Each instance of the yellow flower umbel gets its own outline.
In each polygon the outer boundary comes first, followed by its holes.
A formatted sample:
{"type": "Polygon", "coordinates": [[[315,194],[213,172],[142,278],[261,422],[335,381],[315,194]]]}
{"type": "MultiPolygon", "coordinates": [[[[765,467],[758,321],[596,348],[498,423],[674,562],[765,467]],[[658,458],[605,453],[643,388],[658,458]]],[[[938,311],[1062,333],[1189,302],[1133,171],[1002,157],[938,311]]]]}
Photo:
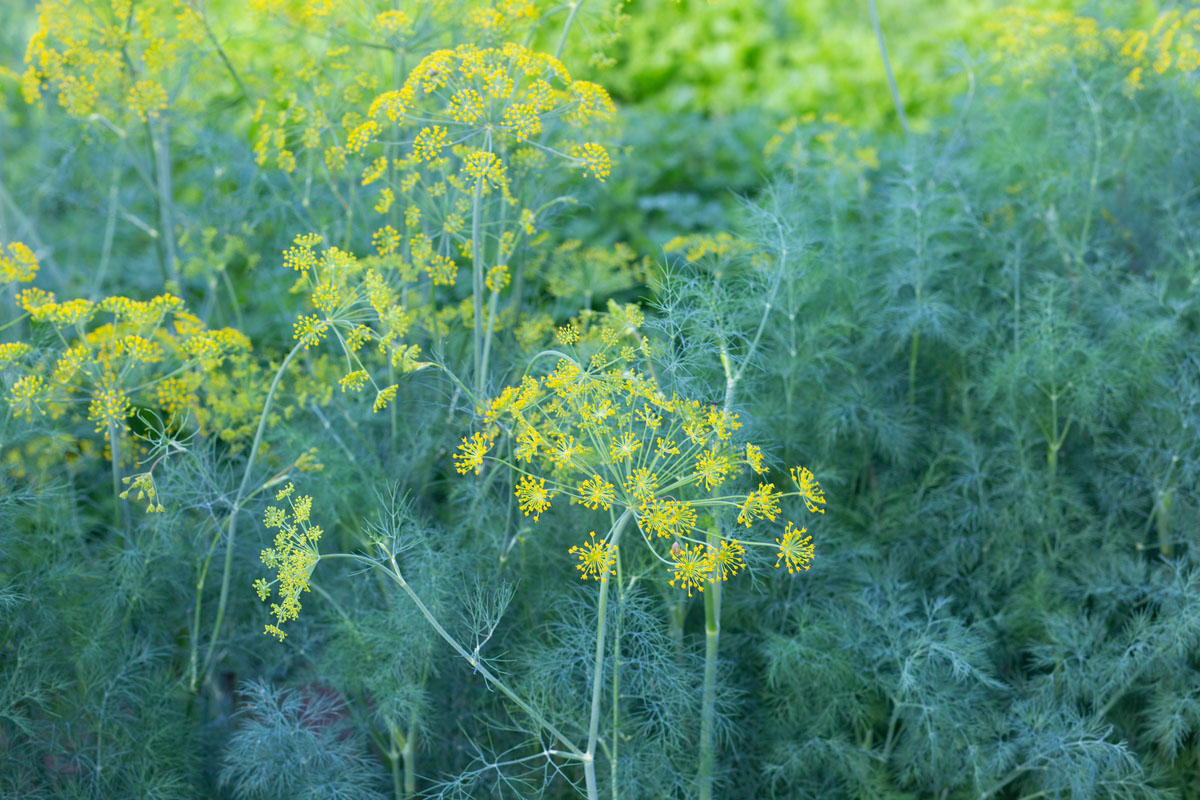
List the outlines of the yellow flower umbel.
{"type": "MultiPolygon", "coordinates": [[[[477,471],[485,458],[510,467],[518,477],[515,490],[522,512],[536,521],[555,495],[565,495],[588,509],[630,514],[652,555],[670,569],[672,584],[690,592],[714,580],[724,580],[744,570],[746,548],[775,548],[769,540],[709,538],[721,515],[749,528],[762,521],[775,522],[786,498],[801,498],[815,511],[825,500],[811,471],[796,467],[797,491],[777,494],[774,484],[761,482],[747,494],[727,489],[741,474],[765,472],[761,449],[734,439],[740,424],[736,415],[707,404],[662,392],[653,376],[636,368],[649,346],[636,330],[643,320],[638,308],[612,305],[603,317],[588,315],[559,328],[556,335],[562,356],[552,372],[540,378],[528,375],[478,409],[485,429],[464,440],[453,460],[459,473],[477,471]],[[617,355],[628,347],[640,356],[617,355]],[[503,435],[512,446],[497,443],[503,435]]],[[[572,554],[596,553],[576,547],[572,554]]]]}
{"type": "Polygon", "coordinates": [[[790,574],[800,570],[808,571],[814,552],[811,536],[801,536],[807,532],[805,528],[796,528],[790,520],[785,527],[784,538],[776,541],[779,547],[778,559],[775,568],[785,564],[790,574]]]}
{"type": "Polygon", "coordinates": [[[1004,83],[1005,72],[1014,74],[1026,84],[1069,67],[1073,70],[1096,67],[1112,67],[1124,76],[1122,83],[1125,94],[1132,95],[1146,88],[1146,81],[1171,74],[1192,77],[1200,65],[1200,9],[1165,11],[1159,15],[1150,29],[1102,28],[1095,18],[1065,11],[1007,8],[986,28],[995,38],[993,60],[1004,69],[993,77],[993,83],[1004,83]]]}
{"type": "Polygon", "coordinates": [[[518,498],[521,511],[527,516],[532,515],[535,522],[539,519],[539,515],[550,507],[550,501],[554,495],[553,491],[547,490],[544,479],[535,479],[529,476],[523,476],[517,485],[515,494],[518,498]]]}
{"type": "Polygon", "coordinates": [[[671,554],[674,562],[671,568],[673,577],[668,584],[687,590],[689,598],[694,587],[703,593],[705,582],[712,582],[711,572],[712,570],[709,556],[702,545],[697,544],[690,547],[682,547],[674,548],[671,554]]]}
{"type": "Polygon", "coordinates": [[[308,496],[293,497],[296,488],[290,483],[277,493],[276,501],[287,499],[289,508],[267,507],[265,514],[266,527],[277,531],[272,547],[261,551],[261,561],[277,575],[271,582],[260,578],[253,584],[259,598],[265,602],[271,598],[273,589],[277,602],[271,602],[271,613],[276,619],[276,624],[266,624],[264,633],[274,635],[282,642],[286,634],[279,626],[298,617],[301,608],[300,595],[309,590],[309,580],[320,555],[317,544],[323,532],[320,527],[311,523],[312,498],[308,496]]]}
{"type": "Polygon", "coordinates": [[[388,227],[375,234],[379,257],[361,259],[336,247],[320,248],[323,238],[313,233],[296,235],[292,246],[283,252],[283,265],[300,274],[293,291],[306,293],[315,313],[299,315],[293,325],[293,338],[306,350],[321,347],[326,341],[338,343],[350,368],[337,380],[342,392],[360,392],[370,386],[374,399],[372,410],[376,412],[386,409],[396,396],[397,384],[380,385],[368,367],[373,359],[402,374],[431,367],[430,362],[420,360],[420,345],[409,341],[410,332],[433,314],[429,306],[420,302],[409,303],[409,291],[389,285],[378,263],[399,246],[400,236],[388,227]]]}
{"type": "MultiPolygon", "coordinates": [[[[35,413],[66,422],[88,422],[92,430],[103,435],[118,462],[132,451],[121,444],[129,436],[129,419],[138,407],[204,430],[213,427],[214,407],[220,404],[213,387],[214,378],[224,373],[230,361],[246,356],[251,348],[247,338],[234,329],[210,329],[185,309],[180,299],[167,293],[144,302],[121,296],[107,297],[96,302],[80,299],[58,302],[53,294],[27,287],[16,296],[16,303],[35,322],[55,331],[59,348],[2,345],[0,380],[11,379],[4,394],[15,415],[29,420],[35,413]]],[[[22,281],[35,275],[36,263],[24,247],[9,246],[8,265],[0,263],[0,268],[22,281]]]]}
{"type": "Polygon", "coordinates": [[[617,545],[602,542],[597,544],[595,540],[595,531],[589,533],[590,539],[581,546],[572,546],[568,552],[577,555],[580,562],[575,568],[581,572],[581,579],[585,580],[590,577],[600,581],[606,581],[609,574],[615,574],[613,567],[616,561],[617,545]]]}
{"type": "Polygon", "coordinates": [[[174,2],[135,3],[106,0],[44,0],[38,4],[38,25],[25,52],[26,70],[21,83],[26,101],[37,104],[46,92],[53,94],[69,115],[84,118],[99,114],[112,122],[130,124],[158,117],[168,106],[168,90],[206,49],[196,47],[206,36],[202,16],[189,4],[174,2]]]}

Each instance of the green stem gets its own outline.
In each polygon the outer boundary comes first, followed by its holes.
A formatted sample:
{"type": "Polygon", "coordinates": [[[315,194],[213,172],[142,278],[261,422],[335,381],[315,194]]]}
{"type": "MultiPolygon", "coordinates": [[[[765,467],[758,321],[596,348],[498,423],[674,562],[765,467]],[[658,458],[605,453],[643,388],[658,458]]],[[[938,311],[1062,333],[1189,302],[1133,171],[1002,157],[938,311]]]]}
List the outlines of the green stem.
{"type": "Polygon", "coordinates": [[[441,624],[404,578],[395,561],[394,555],[388,555],[389,570],[380,562],[360,555],[339,553],[321,555],[320,559],[345,558],[378,568],[405,592],[434,631],[477,671],[489,685],[493,686],[529,715],[536,723],[564,744],[566,752],[554,752],[559,755],[566,755],[580,761],[586,761],[588,757],[564,734],[526,701],[519,696],[498,677],[478,658],[462,646],[441,624]]]}
{"type": "MultiPolygon", "coordinates": [[[[704,596],[705,607],[706,635],[705,663],[702,693],[701,720],[697,778],[698,797],[702,800],[712,800],[712,777],[714,757],[713,736],[715,709],[717,663],[720,633],[721,593],[722,581],[718,578],[713,580],[704,596]]],[[[709,547],[720,548],[720,531],[714,524],[709,527],[708,537],[709,547]]]]}
{"type": "MultiPolygon", "coordinates": [[[[597,631],[592,683],[592,691],[587,750],[584,761],[586,793],[589,800],[598,800],[599,796],[595,771],[595,758],[599,729],[607,615],[607,598],[609,587],[609,582],[606,575],[601,581],[597,609],[597,631]]],[[[609,545],[618,546],[620,536],[632,513],[630,509],[626,509],[613,525],[610,532],[609,545]]]]}
{"type": "Polygon", "coordinates": [[[110,420],[108,424],[108,435],[110,446],[111,465],[114,506],[114,528],[120,536],[122,530],[122,501],[120,497],[120,457],[119,442],[115,424],[110,420]]]}
{"type": "Polygon", "coordinates": [[[580,7],[583,5],[584,0],[573,0],[570,4],[570,10],[555,50],[554,57],[557,59],[561,58],[561,55],[567,41],[569,33],[580,7]]]}
{"type": "MultiPolygon", "coordinates": [[[[489,300],[488,312],[486,324],[484,328],[484,339],[482,355],[482,362],[480,373],[486,376],[489,364],[492,334],[495,324],[499,292],[497,291],[492,291],[489,300]]],[[[477,395],[482,397],[482,394],[477,391],[477,395]]]]}
{"type": "Polygon", "coordinates": [[[404,743],[401,753],[404,765],[404,798],[408,799],[416,796],[415,748],[416,730],[416,719],[414,714],[410,719],[407,734],[404,738],[404,743]]]}
{"type": "Polygon", "coordinates": [[[909,380],[908,403],[910,410],[915,410],[915,387],[916,371],[918,362],[919,342],[919,330],[913,332],[911,343],[908,374],[909,380]]]}
{"type": "Polygon", "coordinates": [[[621,643],[622,613],[624,608],[626,587],[623,581],[623,571],[619,557],[616,563],[616,578],[619,589],[618,610],[616,617],[616,629],[614,633],[612,691],[612,743],[609,754],[610,762],[610,785],[613,800],[619,800],[618,767],[618,752],[620,728],[620,690],[619,680],[621,661],[621,643]]]}
{"type": "Polygon", "coordinates": [[[165,118],[161,118],[157,127],[151,124],[151,130],[156,132],[152,142],[156,163],[155,176],[157,184],[158,203],[163,246],[165,255],[168,279],[178,288],[179,282],[178,262],[174,230],[172,194],[172,175],[169,146],[168,124],[165,118]]]}
{"type": "Polygon", "coordinates": [[[237,524],[242,502],[245,498],[258,451],[262,441],[274,396],[285,370],[304,345],[304,340],[300,339],[295,345],[277,370],[264,403],[256,433],[247,458],[247,463],[233,504],[230,511],[227,532],[226,552],[217,612],[209,647],[199,681],[193,687],[203,685],[207,680],[214,661],[218,640],[228,601],[237,524]]]}
{"type": "Polygon", "coordinates": [[[906,136],[911,136],[911,132],[901,97],[899,92],[886,46],[879,18],[875,0],[868,0],[870,14],[875,35],[883,63],[893,103],[903,130],[906,136]]]}
{"type": "Polygon", "coordinates": [[[392,780],[394,797],[398,800],[408,800],[403,787],[401,771],[403,744],[396,739],[403,736],[396,729],[394,723],[387,721],[391,743],[385,754],[389,761],[392,780]]]}
{"type": "Polygon", "coordinates": [[[483,255],[481,207],[483,177],[476,178],[473,198],[472,213],[473,308],[473,356],[475,376],[474,386],[476,398],[483,398],[485,381],[482,346],[483,327],[482,310],[484,281],[483,270],[483,255]]]}
{"type": "Polygon", "coordinates": [[[740,365],[735,370],[727,349],[722,342],[720,355],[726,376],[726,387],[724,403],[725,413],[730,413],[735,402],[736,390],[742,378],[747,365],[751,362],[759,344],[769,318],[779,286],[786,271],[789,253],[784,229],[776,216],[775,221],[779,242],[779,266],[771,282],[771,286],[755,333],[740,365]]]}
{"type": "Polygon", "coordinates": [[[199,9],[192,9],[198,12],[206,34],[236,85],[243,99],[248,103],[251,99],[240,77],[209,24],[207,16],[199,9]]]}

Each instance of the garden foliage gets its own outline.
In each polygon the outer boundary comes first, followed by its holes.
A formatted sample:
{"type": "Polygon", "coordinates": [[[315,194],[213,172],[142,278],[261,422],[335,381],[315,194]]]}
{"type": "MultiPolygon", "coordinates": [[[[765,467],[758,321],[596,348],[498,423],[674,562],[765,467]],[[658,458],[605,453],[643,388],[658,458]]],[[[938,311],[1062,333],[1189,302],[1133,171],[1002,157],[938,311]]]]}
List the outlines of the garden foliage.
{"type": "MultiPolygon", "coordinates": [[[[907,73],[902,88],[922,123],[904,137],[775,94],[724,118],[613,101],[644,94],[645,80],[727,102],[734,85],[634,58],[648,24],[635,4],[256,0],[239,13],[192,0],[44,0],[1,26],[0,289],[0,797],[1197,798],[1200,785],[1200,493],[1200,203],[1200,12],[992,11],[960,60],[952,111],[907,73]]],[[[755,60],[729,81],[765,81],[755,60]]],[[[703,28],[712,17],[687,8],[670,11],[703,28]]]]}

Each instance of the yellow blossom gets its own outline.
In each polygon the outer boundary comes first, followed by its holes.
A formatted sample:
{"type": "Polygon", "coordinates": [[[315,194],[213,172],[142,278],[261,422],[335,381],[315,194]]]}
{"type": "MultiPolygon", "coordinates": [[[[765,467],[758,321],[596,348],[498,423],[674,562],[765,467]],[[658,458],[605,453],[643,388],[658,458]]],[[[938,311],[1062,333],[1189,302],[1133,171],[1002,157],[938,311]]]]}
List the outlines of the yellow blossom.
{"type": "Polygon", "coordinates": [[[545,488],[545,479],[535,479],[527,475],[521,478],[514,493],[518,497],[520,510],[527,516],[532,515],[535,522],[539,519],[540,514],[550,507],[550,501],[555,493],[545,488]]]}
{"type": "Polygon", "coordinates": [[[806,532],[806,528],[797,528],[789,521],[785,527],[784,538],[775,540],[779,546],[779,553],[776,568],[785,564],[790,574],[801,569],[808,571],[814,552],[811,536],[800,537],[806,532]]]}
{"type": "Polygon", "coordinates": [[[597,544],[595,540],[595,531],[589,533],[590,539],[581,546],[573,546],[567,551],[571,554],[577,554],[580,562],[575,568],[581,572],[581,579],[592,578],[601,581],[606,581],[609,574],[616,574],[612,567],[616,563],[617,551],[617,546],[609,543],[602,542],[597,544]]]}

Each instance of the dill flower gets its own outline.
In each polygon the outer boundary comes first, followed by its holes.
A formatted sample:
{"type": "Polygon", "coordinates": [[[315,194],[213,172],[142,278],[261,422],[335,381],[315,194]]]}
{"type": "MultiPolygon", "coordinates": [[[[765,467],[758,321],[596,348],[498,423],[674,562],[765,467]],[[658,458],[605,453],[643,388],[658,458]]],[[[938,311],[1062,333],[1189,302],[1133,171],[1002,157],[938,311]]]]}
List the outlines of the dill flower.
{"type": "Polygon", "coordinates": [[[565,345],[572,345],[576,343],[580,340],[580,333],[578,327],[573,324],[569,324],[555,330],[555,337],[560,344],[565,345]]]}
{"type": "MultiPolygon", "coordinates": [[[[774,548],[770,541],[732,540],[708,545],[709,529],[724,513],[749,527],[755,519],[777,520],[785,498],[801,498],[815,507],[825,501],[811,472],[795,472],[801,491],[777,492],[774,484],[759,480],[747,494],[734,490],[714,491],[757,467],[765,471],[760,448],[733,440],[740,425],[737,416],[712,405],[661,392],[652,373],[642,373],[629,363],[594,356],[614,353],[637,337],[636,328],[643,321],[638,311],[611,305],[606,318],[574,321],[559,329],[558,338],[572,341],[571,349],[583,350],[577,360],[562,354],[551,372],[540,379],[526,375],[519,386],[509,386],[477,408],[489,436],[508,436],[512,446],[499,450],[493,459],[514,469],[522,512],[537,519],[558,493],[589,509],[611,511],[615,506],[633,517],[646,545],[658,551],[660,538],[675,544],[669,561],[678,572],[676,584],[690,592],[709,580],[724,580],[745,570],[744,554],[749,547],[774,548]],[[657,442],[652,454],[642,443],[657,442]]],[[[455,456],[463,474],[464,455],[455,456]]],[[[551,324],[545,325],[542,336],[551,335],[551,324]]]]}
{"type": "Polygon", "coordinates": [[[261,578],[253,583],[256,592],[263,601],[269,600],[271,587],[275,587],[277,602],[271,604],[270,609],[277,623],[265,626],[265,634],[275,635],[281,642],[287,634],[278,626],[298,618],[301,608],[300,595],[309,590],[309,579],[320,557],[317,544],[323,534],[321,527],[311,524],[312,497],[306,496],[294,497],[295,486],[290,482],[276,494],[276,501],[287,500],[289,509],[273,506],[265,509],[264,522],[267,528],[277,530],[272,547],[262,550],[260,556],[262,562],[277,575],[270,583],[261,578]]]}
{"type": "Polygon", "coordinates": [[[165,510],[161,502],[156,502],[158,494],[156,485],[153,478],[152,472],[145,472],[123,478],[122,483],[130,487],[121,492],[118,496],[122,499],[127,499],[131,491],[137,491],[135,501],[147,500],[146,513],[160,513],[165,510]]]}
{"type": "Polygon", "coordinates": [[[763,454],[761,448],[751,443],[746,443],[746,461],[753,471],[760,475],[765,474],[766,470],[763,461],[763,454]]]}
{"type": "Polygon", "coordinates": [[[32,351],[32,347],[26,343],[18,342],[0,343],[0,366],[15,362],[32,351]]]}
{"type": "Polygon", "coordinates": [[[376,413],[386,408],[390,403],[394,401],[398,388],[398,384],[392,384],[378,392],[372,408],[372,412],[376,413]]]}
{"type": "Polygon", "coordinates": [[[518,482],[516,491],[514,493],[518,498],[521,511],[527,516],[532,515],[535,522],[539,519],[540,514],[550,507],[550,501],[555,493],[545,488],[545,479],[535,479],[527,475],[518,482]]]}
{"type": "Polygon", "coordinates": [[[587,450],[581,444],[577,444],[573,436],[559,434],[555,445],[550,450],[550,456],[558,467],[562,468],[573,464],[576,456],[583,454],[587,450]]]}
{"type": "Polygon", "coordinates": [[[696,464],[694,475],[696,486],[703,482],[706,490],[710,491],[715,487],[723,483],[731,468],[728,457],[719,455],[713,449],[708,449],[696,457],[696,464]]]}
{"type": "Polygon", "coordinates": [[[779,496],[773,493],[774,484],[760,484],[758,488],[750,493],[746,498],[739,512],[737,523],[750,527],[754,518],[762,518],[773,521],[780,512],[779,496]]]}
{"type": "Polygon", "coordinates": [[[582,499],[581,501],[587,508],[596,509],[602,507],[606,510],[610,508],[615,496],[615,488],[613,484],[606,481],[599,475],[594,475],[591,479],[581,482],[578,487],[582,499]]]}
{"type": "Polygon", "coordinates": [[[810,513],[825,513],[823,508],[817,507],[826,503],[822,490],[811,471],[802,467],[796,467],[791,469],[790,473],[793,481],[796,485],[810,513]]]}
{"type": "Polygon", "coordinates": [[[650,472],[649,468],[641,467],[633,470],[627,478],[624,486],[628,492],[635,500],[646,503],[653,499],[658,486],[657,474],[650,472]]]}
{"type": "Polygon", "coordinates": [[[33,280],[39,268],[38,260],[30,248],[20,242],[12,242],[7,245],[8,256],[0,254],[0,283],[29,282],[33,280]]]}
{"type": "Polygon", "coordinates": [[[124,427],[126,419],[133,414],[132,408],[126,395],[118,389],[104,389],[93,396],[89,405],[88,420],[96,423],[96,431],[101,432],[107,429],[108,425],[115,423],[120,427],[124,427]]]}
{"type": "Polygon", "coordinates": [[[9,391],[9,403],[14,415],[30,421],[35,410],[44,415],[45,411],[40,407],[38,402],[46,390],[45,381],[38,375],[27,375],[14,382],[9,391]]]}
{"type": "Polygon", "coordinates": [[[722,539],[717,548],[710,548],[708,555],[709,561],[712,566],[713,578],[717,580],[727,581],[730,575],[735,575],[746,566],[743,559],[745,550],[738,540],[726,540],[722,539]]]}
{"type": "Polygon", "coordinates": [[[592,142],[588,142],[573,147],[572,156],[581,163],[585,175],[595,178],[603,183],[611,171],[611,162],[607,150],[601,145],[592,142]]]}
{"type": "Polygon", "coordinates": [[[367,371],[360,369],[347,374],[338,381],[343,393],[348,389],[355,392],[361,391],[369,378],[367,371]]]}
{"type": "Polygon", "coordinates": [[[473,469],[479,475],[484,457],[490,447],[490,440],[481,433],[477,432],[469,438],[464,437],[458,448],[460,452],[453,455],[457,471],[462,475],[473,469]]]}
{"type": "Polygon", "coordinates": [[[673,564],[670,568],[673,576],[669,581],[669,585],[688,590],[688,596],[692,597],[692,588],[703,592],[705,581],[712,582],[710,561],[704,547],[698,544],[690,547],[676,547],[672,549],[673,564]]]}
{"type": "Polygon", "coordinates": [[[616,563],[617,551],[617,546],[609,543],[602,542],[598,544],[595,541],[595,531],[589,533],[590,540],[581,545],[573,546],[567,551],[571,554],[577,555],[580,562],[575,568],[581,572],[581,579],[585,580],[590,577],[600,581],[606,581],[609,574],[616,574],[612,567],[616,563]]]}
{"type": "Polygon", "coordinates": [[[379,198],[374,206],[374,210],[381,215],[387,213],[390,209],[395,199],[394,191],[389,187],[383,187],[379,193],[379,198]]]}
{"type": "Polygon", "coordinates": [[[294,338],[302,342],[304,349],[308,350],[311,346],[318,344],[327,336],[328,323],[315,316],[301,316],[294,325],[294,338]]]}
{"type": "Polygon", "coordinates": [[[806,532],[806,528],[796,528],[793,523],[789,521],[785,528],[783,540],[776,539],[779,549],[776,569],[785,564],[789,573],[793,573],[800,569],[808,570],[814,554],[814,549],[811,536],[800,537],[806,532]]]}
{"type": "Polygon", "coordinates": [[[612,440],[610,448],[610,453],[613,463],[618,464],[626,460],[632,459],[633,455],[641,446],[641,441],[636,438],[632,432],[626,431],[617,438],[612,440]]]}
{"type": "Polygon", "coordinates": [[[432,161],[438,158],[449,141],[446,129],[437,125],[423,128],[415,138],[413,144],[413,157],[423,161],[432,161]]]}
{"type": "Polygon", "coordinates": [[[505,168],[496,154],[492,152],[477,149],[464,160],[463,171],[467,176],[487,183],[494,187],[498,187],[505,181],[505,168]]]}

